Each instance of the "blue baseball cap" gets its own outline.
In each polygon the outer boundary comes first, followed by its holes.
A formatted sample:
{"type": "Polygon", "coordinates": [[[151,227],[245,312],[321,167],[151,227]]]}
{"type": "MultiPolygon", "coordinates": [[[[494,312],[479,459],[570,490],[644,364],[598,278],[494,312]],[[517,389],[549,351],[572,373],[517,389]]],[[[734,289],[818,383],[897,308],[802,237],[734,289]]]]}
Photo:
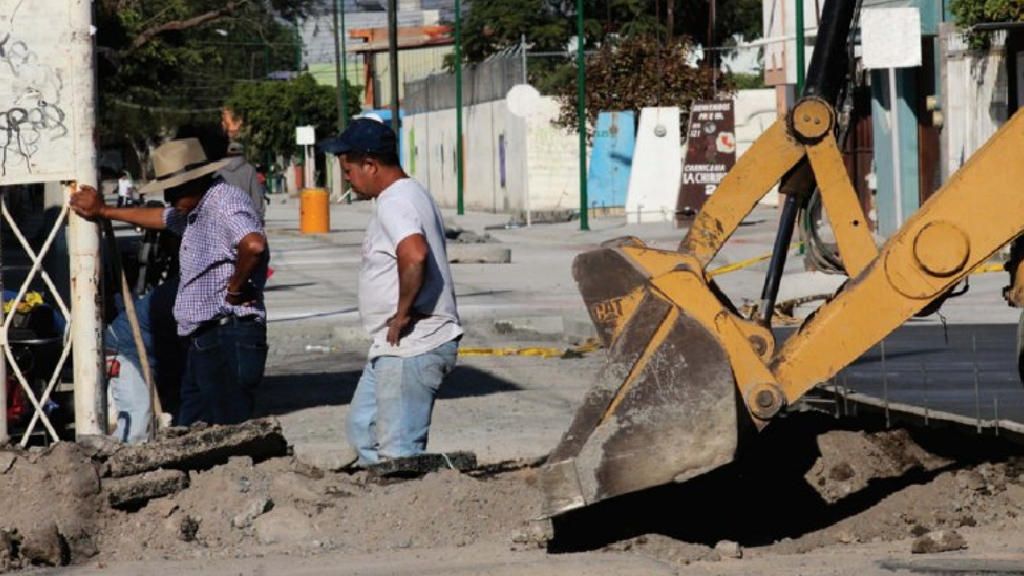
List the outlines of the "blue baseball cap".
{"type": "Polygon", "coordinates": [[[394,131],[387,125],[377,120],[370,118],[357,118],[340,135],[322,140],[316,146],[325,153],[336,155],[352,152],[361,152],[375,154],[397,154],[397,138],[394,131]]]}

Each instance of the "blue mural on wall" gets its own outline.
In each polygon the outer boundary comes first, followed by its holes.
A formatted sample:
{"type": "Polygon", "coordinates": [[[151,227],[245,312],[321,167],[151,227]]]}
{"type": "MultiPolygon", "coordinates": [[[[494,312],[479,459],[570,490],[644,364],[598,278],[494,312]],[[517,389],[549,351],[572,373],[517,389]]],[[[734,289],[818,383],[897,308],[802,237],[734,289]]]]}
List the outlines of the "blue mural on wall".
{"type": "Polygon", "coordinates": [[[599,112],[596,129],[594,134],[587,185],[591,209],[604,209],[625,206],[635,145],[635,115],[632,111],[599,112]]]}

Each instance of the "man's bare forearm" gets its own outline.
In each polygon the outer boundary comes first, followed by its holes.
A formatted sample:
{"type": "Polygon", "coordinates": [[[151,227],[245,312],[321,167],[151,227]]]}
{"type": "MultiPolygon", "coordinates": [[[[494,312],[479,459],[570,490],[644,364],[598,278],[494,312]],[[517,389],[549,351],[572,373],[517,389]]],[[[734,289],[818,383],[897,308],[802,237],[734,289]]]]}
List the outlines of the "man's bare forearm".
{"type": "Polygon", "coordinates": [[[423,284],[425,266],[422,260],[417,261],[413,260],[404,263],[400,262],[399,273],[399,299],[396,316],[400,318],[405,318],[410,317],[413,305],[418,294],[423,284]]]}
{"type": "Polygon", "coordinates": [[[103,206],[98,213],[101,218],[129,223],[135,225],[148,229],[161,230],[166,228],[163,215],[165,209],[160,207],[123,207],[103,206]]]}

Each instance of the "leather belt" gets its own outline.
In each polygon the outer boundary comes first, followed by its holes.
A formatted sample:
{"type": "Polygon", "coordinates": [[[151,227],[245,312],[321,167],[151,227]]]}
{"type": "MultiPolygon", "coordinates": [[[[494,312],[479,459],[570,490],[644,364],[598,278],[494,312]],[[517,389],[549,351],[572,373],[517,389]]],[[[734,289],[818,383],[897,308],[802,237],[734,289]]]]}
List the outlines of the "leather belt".
{"type": "Polygon", "coordinates": [[[243,323],[257,323],[261,321],[258,316],[247,316],[239,317],[231,315],[225,315],[223,316],[219,316],[207,321],[200,323],[196,329],[192,334],[196,335],[201,332],[211,328],[223,326],[230,324],[243,323]]]}

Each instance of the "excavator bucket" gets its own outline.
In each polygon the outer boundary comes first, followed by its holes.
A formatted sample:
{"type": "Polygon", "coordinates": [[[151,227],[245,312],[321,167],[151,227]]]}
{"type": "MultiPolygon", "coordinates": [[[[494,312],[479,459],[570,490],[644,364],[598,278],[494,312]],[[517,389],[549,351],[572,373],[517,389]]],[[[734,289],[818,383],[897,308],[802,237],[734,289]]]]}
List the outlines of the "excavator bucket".
{"type": "Polygon", "coordinates": [[[651,283],[652,273],[636,260],[636,250],[668,265],[679,254],[648,251],[635,238],[609,242],[603,248],[577,256],[573,270],[590,315],[608,351],[607,363],[539,477],[545,497],[544,515],[552,516],[615,496],[654,486],[686,480],[732,461],[737,445],[739,409],[732,369],[718,334],[669,300],[651,283]]]}

